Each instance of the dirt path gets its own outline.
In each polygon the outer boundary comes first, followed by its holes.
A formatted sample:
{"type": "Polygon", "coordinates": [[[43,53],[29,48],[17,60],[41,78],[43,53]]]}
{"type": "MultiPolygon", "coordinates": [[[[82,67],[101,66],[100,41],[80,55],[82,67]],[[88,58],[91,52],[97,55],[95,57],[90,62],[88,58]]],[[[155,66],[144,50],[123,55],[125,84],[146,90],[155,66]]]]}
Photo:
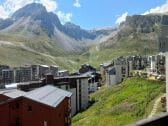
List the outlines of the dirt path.
{"type": "Polygon", "coordinates": [[[164,94],[158,98],[155,102],[153,106],[153,108],[149,116],[148,117],[148,118],[153,117],[156,113],[160,102],[162,97],[163,97],[167,94],[164,94]]]}

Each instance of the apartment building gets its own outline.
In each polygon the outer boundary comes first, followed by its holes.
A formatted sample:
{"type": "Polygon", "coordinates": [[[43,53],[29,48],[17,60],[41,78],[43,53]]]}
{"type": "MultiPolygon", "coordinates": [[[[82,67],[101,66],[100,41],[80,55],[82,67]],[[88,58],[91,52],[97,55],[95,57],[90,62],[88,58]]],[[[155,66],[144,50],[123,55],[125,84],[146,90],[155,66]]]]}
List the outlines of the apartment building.
{"type": "Polygon", "coordinates": [[[14,82],[14,73],[13,69],[3,69],[2,71],[2,75],[3,81],[2,82],[5,86],[5,84],[9,84],[14,82]]]}
{"type": "Polygon", "coordinates": [[[5,65],[0,65],[0,85],[2,85],[3,81],[2,74],[2,70],[7,69],[9,69],[9,66],[5,65]]]}
{"type": "Polygon", "coordinates": [[[50,67],[50,73],[55,77],[59,76],[58,72],[59,70],[59,66],[55,66],[53,65],[51,66],[50,67]]]}

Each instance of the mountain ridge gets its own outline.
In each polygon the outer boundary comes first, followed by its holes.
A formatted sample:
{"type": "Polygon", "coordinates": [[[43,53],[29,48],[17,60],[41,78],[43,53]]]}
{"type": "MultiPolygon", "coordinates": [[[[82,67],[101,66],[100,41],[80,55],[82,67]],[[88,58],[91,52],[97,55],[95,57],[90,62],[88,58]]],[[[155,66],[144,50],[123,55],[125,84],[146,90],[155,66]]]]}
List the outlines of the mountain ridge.
{"type": "MultiPolygon", "coordinates": [[[[59,18],[56,14],[51,12],[47,12],[44,6],[40,4],[29,4],[15,12],[12,17],[4,20],[0,19],[0,41],[6,41],[12,42],[17,45],[23,45],[16,48],[22,49],[23,46],[32,50],[34,50],[39,54],[44,54],[48,56],[55,57],[62,57],[62,59],[66,58],[70,56],[74,64],[89,63],[98,67],[102,63],[110,60],[114,58],[119,56],[134,55],[140,55],[153,54],[158,53],[158,44],[161,32],[160,32],[163,28],[164,25],[164,30],[168,32],[168,15],[166,14],[135,15],[127,17],[125,22],[121,23],[119,27],[113,28],[110,27],[106,28],[102,28],[87,30],[83,29],[79,26],[70,22],[64,23],[66,24],[61,24],[59,18]],[[40,9],[37,11],[35,10],[40,9]]],[[[7,48],[9,54],[12,55],[9,48],[5,46],[0,48],[7,48]]],[[[167,32],[166,34],[163,36],[167,36],[167,32]]],[[[31,55],[37,55],[31,53],[31,55]]]]}

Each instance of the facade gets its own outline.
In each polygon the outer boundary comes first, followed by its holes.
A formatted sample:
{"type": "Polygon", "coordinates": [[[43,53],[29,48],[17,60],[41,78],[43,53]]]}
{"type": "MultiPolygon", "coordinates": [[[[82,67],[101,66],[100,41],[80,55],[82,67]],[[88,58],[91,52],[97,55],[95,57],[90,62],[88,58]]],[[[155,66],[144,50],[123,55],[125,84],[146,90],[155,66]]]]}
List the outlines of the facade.
{"type": "Polygon", "coordinates": [[[15,68],[13,69],[14,71],[14,83],[18,83],[22,81],[21,72],[20,68],[15,68]]]}
{"type": "Polygon", "coordinates": [[[3,87],[3,81],[2,74],[2,70],[7,69],[9,69],[9,66],[5,65],[0,65],[0,87],[2,85],[3,87]]]}
{"type": "Polygon", "coordinates": [[[39,66],[38,70],[39,68],[39,78],[44,78],[45,76],[45,74],[50,73],[50,67],[46,65],[39,65],[38,68],[39,66]]]}
{"type": "Polygon", "coordinates": [[[111,68],[106,72],[106,84],[109,88],[110,87],[113,85],[117,84],[116,79],[116,71],[115,67],[111,68]]]}
{"type": "Polygon", "coordinates": [[[32,77],[31,68],[30,66],[26,66],[24,67],[20,67],[21,77],[21,82],[26,82],[31,81],[31,75],[32,77]]]}
{"type": "Polygon", "coordinates": [[[111,63],[100,64],[100,69],[101,81],[101,85],[108,83],[106,81],[106,79],[107,69],[111,69],[109,68],[113,67],[114,64],[110,62],[111,63]]]}
{"type": "Polygon", "coordinates": [[[148,64],[148,57],[146,56],[129,56],[127,57],[120,57],[113,60],[111,61],[113,62],[102,64],[100,66],[100,73],[102,77],[102,83],[106,84],[107,86],[111,86],[113,85],[121,82],[125,79],[132,76],[131,72],[133,71],[131,70],[141,70],[145,68],[148,64]]]}
{"type": "Polygon", "coordinates": [[[71,103],[71,104],[72,110],[71,108],[72,115],[85,109],[88,107],[88,93],[89,95],[88,78],[90,77],[84,76],[68,76],[66,77],[62,77],[54,78],[54,85],[62,89],[72,92],[71,103]]]}
{"type": "Polygon", "coordinates": [[[157,57],[155,56],[150,56],[150,72],[154,74],[158,73],[157,72],[157,67],[156,69],[157,61],[157,57]]]}
{"type": "Polygon", "coordinates": [[[100,85],[101,77],[100,73],[95,71],[88,71],[88,72],[81,74],[80,75],[80,76],[84,76],[88,77],[88,89],[89,93],[93,93],[93,92],[97,91],[98,87],[102,86],[100,85]]]}
{"type": "Polygon", "coordinates": [[[45,77],[45,74],[50,73],[50,67],[46,65],[32,65],[31,68],[31,72],[32,76],[31,74],[31,80],[34,81],[38,80],[45,77]]]}
{"type": "Polygon", "coordinates": [[[88,87],[89,93],[91,93],[97,91],[98,87],[98,81],[97,83],[94,79],[94,76],[93,78],[91,77],[88,81],[88,85],[89,89],[88,87]]]}
{"type": "Polygon", "coordinates": [[[54,65],[50,66],[50,71],[53,76],[56,77],[58,76],[58,71],[59,67],[57,66],[52,66],[54,65]]]}
{"type": "Polygon", "coordinates": [[[149,56],[149,60],[150,66],[149,74],[152,75],[156,76],[161,75],[165,75],[166,71],[166,67],[165,60],[166,62],[165,57],[163,54],[159,54],[157,55],[149,56]]]}
{"type": "Polygon", "coordinates": [[[16,91],[10,90],[9,90],[5,93],[4,91],[0,91],[0,102],[1,102],[0,106],[0,110],[1,126],[69,126],[71,125],[70,114],[70,101],[71,93],[57,88],[52,86],[47,86],[31,91],[27,93],[15,90],[16,91]]]}
{"type": "Polygon", "coordinates": [[[32,73],[31,80],[35,81],[39,79],[39,65],[31,65],[31,69],[32,73]]]}
{"type": "Polygon", "coordinates": [[[160,75],[165,75],[166,70],[165,61],[165,56],[162,54],[158,55],[157,56],[157,65],[156,70],[157,68],[157,74],[160,75]]]}
{"type": "Polygon", "coordinates": [[[14,78],[14,83],[25,82],[31,81],[32,77],[32,68],[29,66],[25,66],[23,67],[19,67],[13,68],[14,78]]]}
{"type": "Polygon", "coordinates": [[[122,67],[119,65],[114,65],[114,66],[108,69],[107,68],[106,77],[106,85],[110,87],[116,84],[121,83],[123,79],[122,74],[122,67]]]}
{"type": "Polygon", "coordinates": [[[3,81],[2,82],[5,86],[5,84],[9,84],[14,82],[14,73],[12,69],[5,69],[3,70],[2,71],[2,75],[3,81]]]}

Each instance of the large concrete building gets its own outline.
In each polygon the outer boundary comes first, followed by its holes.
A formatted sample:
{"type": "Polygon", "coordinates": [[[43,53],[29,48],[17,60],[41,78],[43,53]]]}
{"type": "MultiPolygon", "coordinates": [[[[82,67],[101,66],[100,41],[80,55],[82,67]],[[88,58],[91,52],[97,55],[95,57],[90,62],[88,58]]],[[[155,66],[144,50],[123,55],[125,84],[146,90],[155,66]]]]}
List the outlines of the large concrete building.
{"type": "Polygon", "coordinates": [[[58,76],[59,66],[55,66],[54,65],[50,66],[50,71],[53,76],[56,77],[58,76]]]}
{"type": "Polygon", "coordinates": [[[100,73],[102,77],[102,83],[106,84],[106,85],[111,87],[112,85],[117,84],[121,82],[125,79],[133,75],[131,74],[132,70],[139,70],[144,69],[147,65],[147,57],[145,56],[129,56],[127,57],[120,57],[115,59],[108,63],[102,64],[100,66],[100,73]]]}
{"type": "Polygon", "coordinates": [[[106,76],[105,74],[106,78],[106,84],[109,88],[110,87],[114,85],[122,82],[122,77],[123,79],[122,74],[122,66],[118,65],[114,65],[114,66],[107,69],[106,70],[106,76]]]}
{"type": "Polygon", "coordinates": [[[3,69],[2,72],[2,80],[3,80],[2,82],[5,86],[5,84],[9,84],[14,82],[14,73],[13,69],[3,69]]]}
{"type": "Polygon", "coordinates": [[[26,66],[24,67],[20,67],[21,77],[21,82],[26,82],[31,81],[32,72],[31,71],[31,67],[30,66],[26,66]]]}
{"type": "MultiPolygon", "coordinates": [[[[1,65],[0,66],[0,85],[4,85],[12,83],[26,82],[33,81],[37,81],[43,78],[45,78],[45,75],[50,73],[55,77],[59,76],[58,68],[60,67],[56,66],[53,65],[51,66],[43,65],[34,65],[28,66],[30,65],[25,66],[10,68],[9,66],[1,65]]],[[[69,72],[67,71],[62,71],[61,73],[60,71],[60,76],[65,76],[69,75],[69,72]]]]}
{"type": "Polygon", "coordinates": [[[149,70],[148,71],[149,75],[157,76],[160,75],[165,75],[166,69],[165,59],[165,55],[161,53],[157,55],[155,55],[149,56],[149,70]]]}
{"type": "Polygon", "coordinates": [[[9,66],[5,65],[0,65],[0,85],[4,84],[3,83],[2,72],[2,70],[7,69],[9,69],[9,66]]]}
{"type": "Polygon", "coordinates": [[[70,106],[70,98],[72,94],[72,93],[62,90],[52,86],[45,86],[38,89],[28,92],[26,92],[20,91],[16,89],[0,91],[0,120],[1,118],[0,125],[3,126],[69,126],[71,125],[70,106]]]}
{"type": "Polygon", "coordinates": [[[31,80],[34,80],[32,81],[37,80],[38,80],[45,77],[45,74],[50,73],[50,67],[46,65],[32,65],[31,68],[32,73],[31,80]]]}
{"type": "Polygon", "coordinates": [[[88,96],[89,98],[88,93],[89,93],[88,86],[88,78],[90,77],[86,76],[82,76],[78,75],[80,76],[74,76],[60,77],[54,78],[53,83],[56,86],[62,89],[72,92],[71,103],[72,111],[72,115],[73,115],[78,112],[87,108],[88,106],[88,96]]]}

